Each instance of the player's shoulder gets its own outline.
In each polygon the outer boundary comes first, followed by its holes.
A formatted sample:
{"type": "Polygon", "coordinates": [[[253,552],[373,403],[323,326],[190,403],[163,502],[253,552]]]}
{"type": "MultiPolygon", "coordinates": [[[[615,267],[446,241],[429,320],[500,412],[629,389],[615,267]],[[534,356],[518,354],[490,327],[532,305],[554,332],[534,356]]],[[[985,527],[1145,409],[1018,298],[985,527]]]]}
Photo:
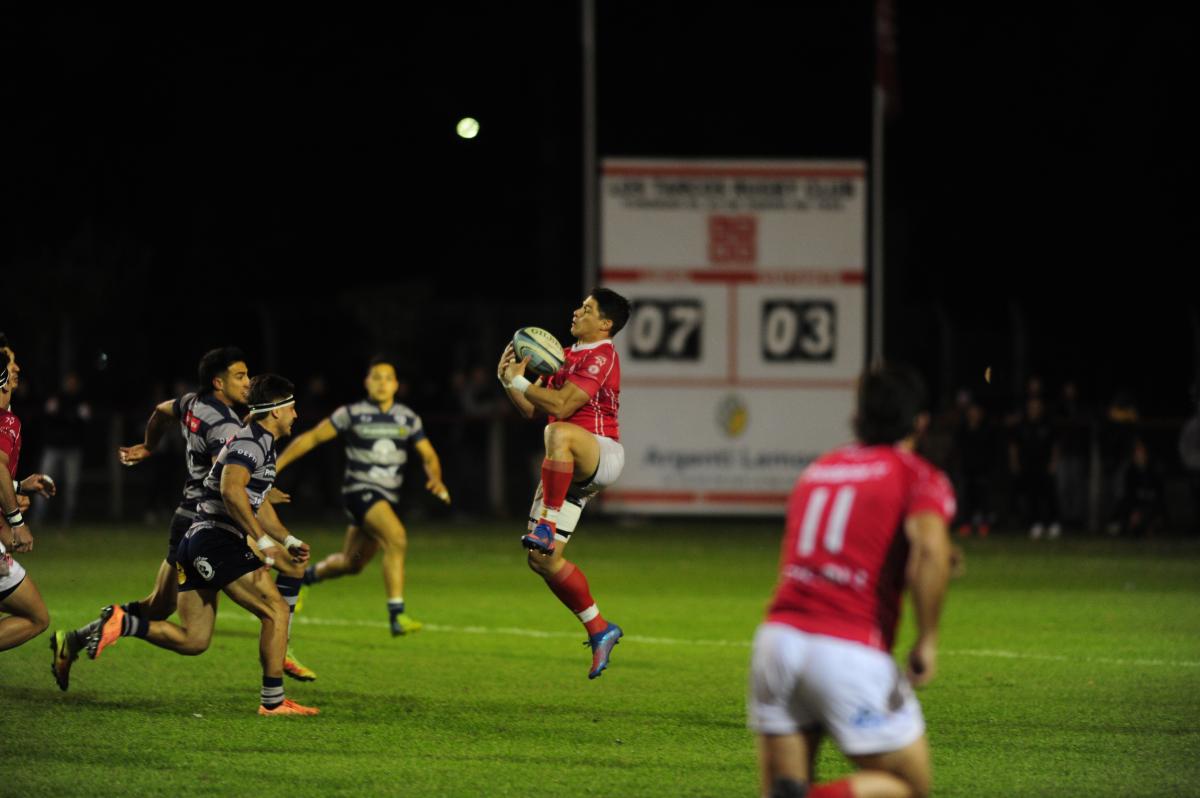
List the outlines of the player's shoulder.
{"type": "Polygon", "coordinates": [[[338,409],[351,417],[373,415],[379,413],[379,408],[373,403],[365,399],[361,399],[347,404],[338,409]]]}
{"type": "Polygon", "coordinates": [[[191,414],[210,426],[226,422],[236,422],[237,419],[232,409],[214,396],[196,397],[190,409],[191,414]]]}
{"type": "Polygon", "coordinates": [[[409,406],[398,402],[392,405],[388,412],[392,416],[398,420],[410,420],[418,418],[418,414],[409,406]]]}
{"type": "Polygon", "coordinates": [[[898,460],[916,479],[923,481],[949,480],[947,475],[933,463],[917,453],[896,448],[895,452],[898,460]]]}
{"type": "Polygon", "coordinates": [[[21,423],[19,419],[11,410],[4,409],[0,411],[0,429],[10,434],[15,433],[19,434],[21,427],[21,423]]]}
{"type": "Polygon", "coordinates": [[[568,360],[573,361],[577,370],[582,370],[594,377],[603,377],[611,373],[618,368],[619,363],[616,349],[611,339],[604,340],[586,344],[576,343],[570,348],[571,356],[568,360]]]}

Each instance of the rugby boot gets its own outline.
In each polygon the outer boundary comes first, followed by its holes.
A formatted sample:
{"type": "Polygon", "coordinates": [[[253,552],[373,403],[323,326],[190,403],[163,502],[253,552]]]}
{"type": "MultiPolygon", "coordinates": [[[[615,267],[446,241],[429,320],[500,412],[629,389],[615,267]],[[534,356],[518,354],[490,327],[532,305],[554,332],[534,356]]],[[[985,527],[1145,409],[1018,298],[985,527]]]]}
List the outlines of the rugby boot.
{"type": "Polygon", "coordinates": [[[260,704],[258,708],[258,714],[261,716],[311,716],[319,714],[319,708],[303,706],[285,698],[283,702],[275,707],[268,709],[260,704]]]}
{"type": "Polygon", "coordinates": [[[71,653],[68,643],[68,631],[59,630],[54,632],[50,639],[50,646],[52,653],[51,671],[60,690],[67,691],[69,684],[70,669],[77,655],[71,653]]]}
{"type": "Polygon", "coordinates": [[[551,556],[555,550],[555,540],[556,526],[555,522],[544,519],[540,519],[532,531],[521,537],[522,545],[527,549],[551,556]]]}
{"type": "Polygon", "coordinates": [[[88,657],[94,660],[98,658],[104,649],[113,644],[120,638],[125,614],[124,610],[118,605],[107,605],[101,612],[99,619],[99,628],[90,635],[87,644],[88,657]]]}
{"type": "Polygon", "coordinates": [[[592,667],[588,674],[588,679],[594,679],[600,676],[608,665],[612,650],[623,635],[622,628],[610,622],[605,629],[597,634],[591,635],[585,644],[591,647],[593,655],[592,667]]]}
{"type": "Polygon", "coordinates": [[[297,659],[289,646],[286,653],[283,668],[285,675],[295,680],[308,682],[313,681],[317,678],[317,674],[310,668],[306,666],[297,659]]]}
{"type": "Polygon", "coordinates": [[[423,623],[410,617],[403,612],[395,617],[391,624],[391,632],[393,636],[401,636],[419,631],[423,628],[423,623]]]}

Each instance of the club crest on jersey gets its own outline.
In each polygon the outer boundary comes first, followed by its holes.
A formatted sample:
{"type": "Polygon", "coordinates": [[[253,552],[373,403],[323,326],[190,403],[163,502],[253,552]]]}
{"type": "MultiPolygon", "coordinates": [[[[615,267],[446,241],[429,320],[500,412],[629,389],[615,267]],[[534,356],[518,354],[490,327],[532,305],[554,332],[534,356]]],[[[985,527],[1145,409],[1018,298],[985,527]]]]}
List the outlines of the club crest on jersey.
{"type": "Polygon", "coordinates": [[[742,398],[734,394],[730,394],[718,403],[716,414],[717,425],[726,437],[737,438],[744,433],[748,425],[748,408],[742,398]]]}

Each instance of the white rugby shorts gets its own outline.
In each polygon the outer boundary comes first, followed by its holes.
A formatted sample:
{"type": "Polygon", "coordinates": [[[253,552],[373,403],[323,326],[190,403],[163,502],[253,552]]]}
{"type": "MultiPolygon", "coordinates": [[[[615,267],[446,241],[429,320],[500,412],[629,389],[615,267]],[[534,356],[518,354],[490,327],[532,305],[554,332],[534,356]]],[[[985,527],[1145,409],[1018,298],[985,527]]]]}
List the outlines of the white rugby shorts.
{"type": "MultiPolygon", "coordinates": [[[[613,439],[592,434],[599,444],[599,460],[596,472],[590,481],[582,485],[573,485],[563,506],[557,523],[558,539],[564,541],[573,533],[582,511],[588,500],[603,489],[616,483],[622,473],[625,461],[625,453],[622,444],[613,439]]],[[[531,507],[528,528],[532,529],[536,523],[544,514],[542,486],[539,479],[531,507]]]]}
{"type": "Polygon", "coordinates": [[[761,734],[787,735],[819,727],[832,736],[845,755],[881,754],[903,749],[925,734],[924,717],[914,692],[888,654],[856,642],[806,633],[785,624],[765,623],[759,626],[754,640],[747,707],[749,728],[761,734]]]}
{"type": "Polygon", "coordinates": [[[8,573],[0,578],[0,595],[6,594],[9,591],[17,587],[26,576],[25,570],[20,563],[13,559],[8,566],[8,573]]]}

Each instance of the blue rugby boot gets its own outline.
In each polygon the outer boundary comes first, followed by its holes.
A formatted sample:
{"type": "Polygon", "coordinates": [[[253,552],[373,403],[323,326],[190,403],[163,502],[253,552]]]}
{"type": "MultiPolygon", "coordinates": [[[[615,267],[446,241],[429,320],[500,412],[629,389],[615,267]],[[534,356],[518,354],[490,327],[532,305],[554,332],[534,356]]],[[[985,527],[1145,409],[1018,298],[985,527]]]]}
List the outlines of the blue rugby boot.
{"type": "Polygon", "coordinates": [[[594,679],[600,676],[608,665],[612,650],[623,635],[622,629],[617,624],[609,623],[604,630],[591,636],[585,645],[589,645],[593,653],[593,660],[591,669],[588,674],[588,679],[594,679]]]}
{"type": "Polygon", "coordinates": [[[555,550],[555,542],[556,526],[555,522],[544,519],[540,519],[532,531],[521,537],[522,545],[529,550],[536,551],[545,555],[552,555],[555,550]]]}

